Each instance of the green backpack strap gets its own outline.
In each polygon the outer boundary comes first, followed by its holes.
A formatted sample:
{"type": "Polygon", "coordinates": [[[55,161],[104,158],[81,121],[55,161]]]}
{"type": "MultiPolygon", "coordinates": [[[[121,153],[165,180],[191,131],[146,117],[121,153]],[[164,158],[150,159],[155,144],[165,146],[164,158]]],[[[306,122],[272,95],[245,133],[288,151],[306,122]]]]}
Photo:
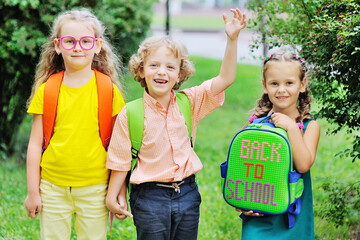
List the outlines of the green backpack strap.
{"type": "Polygon", "coordinates": [[[192,131],[191,112],[191,105],[189,99],[185,93],[181,92],[176,94],[177,100],[177,105],[178,103],[180,113],[184,116],[185,121],[189,135],[190,140],[191,144],[191,147],[193,147],[192,135],[192,131]]]}
{"type": "Polygon", "coordinates": [[[131,151],[132,153],[132,159],[131,172],[133,171],[137,164],[138,152],[140,149],[142,141],[143,136],[144,122],[144,110],[143,99],[141,98],[130,102],[126,104],[127,109],[128,126],[129,132],[129,136],[131,141],[132,147],[131,151]]]}

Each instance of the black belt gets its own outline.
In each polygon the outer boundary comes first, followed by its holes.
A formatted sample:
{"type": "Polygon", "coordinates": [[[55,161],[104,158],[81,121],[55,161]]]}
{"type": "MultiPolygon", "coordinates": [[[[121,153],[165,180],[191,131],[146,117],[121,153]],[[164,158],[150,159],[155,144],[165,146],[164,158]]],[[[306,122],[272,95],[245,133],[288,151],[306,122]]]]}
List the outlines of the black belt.
{"type": "Polygon", "coordinates": [[[170,188],[175,190],[173,191],[180,193],[180,186],[184,184],[187,184],[195,182],[195,175],[192,175],[186,178],[181,181],[173,182],[146,182],[139,184],[133,184],[132,186],[134,190],[137,189],[143,189],[162,188],[170,188]]]}

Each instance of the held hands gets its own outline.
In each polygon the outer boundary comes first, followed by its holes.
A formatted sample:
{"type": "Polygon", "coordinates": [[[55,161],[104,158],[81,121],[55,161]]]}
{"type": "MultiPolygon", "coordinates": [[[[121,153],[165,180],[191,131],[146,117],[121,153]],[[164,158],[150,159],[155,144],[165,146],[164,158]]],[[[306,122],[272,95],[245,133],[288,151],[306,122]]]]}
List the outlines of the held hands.
{"type": "Polygon", "coordinates": [[[231,40],[233,40],[237,39],[238,35],[240,32],[240,30],[244,29],[246,26],[246,17],[245,13],[242,14],[240,10],[237,8],[235,9],[230,9],[230,10],[234,15],[232,21],[230,22],[226,13],[223,13],[223,18],[225,25],[225,31],[228,36],[231,40]]]}
{"type": "Polygon", "coordinates": [[[116,200],[113,201],[107,197],[106,200],[106,205],[110,212],[112,212],[116,218],[120,220],[124,220],[127,217],[133,218],[133,216],[128,210],[128,204],[126,198],[126,194],[125,192],[125,197],[123,194],[119,194],[117,197],[117,203],[116,200]]]}
{"type": "Polygon", "coordinates": [[[32,195],[28,194],[26,198],[24,203],[26,208],[27,208],[28,215],[30,218],[34,218],[41,212],[42,208],[42,203],[41,199],[40,194],[34,194],[32,195]]]}

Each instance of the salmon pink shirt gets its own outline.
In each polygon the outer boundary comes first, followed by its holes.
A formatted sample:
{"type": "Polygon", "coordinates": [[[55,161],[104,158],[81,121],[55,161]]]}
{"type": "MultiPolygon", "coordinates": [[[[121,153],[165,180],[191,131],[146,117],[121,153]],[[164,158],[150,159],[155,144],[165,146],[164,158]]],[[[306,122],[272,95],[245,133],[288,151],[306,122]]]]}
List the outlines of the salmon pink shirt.
{"type": "MultiPolygon", "coordinates": [[[[202,170],[202,164],[191,145],[187,129],[184,118],[180,112],[177,104],[175,92],[172,89],[170,103],[167,110],[158,102],[145,91],[143,96],[144,110],[144,131],[142,143],[138,155],[138,163],[131,176],[130,181],[133,184],[139,184],[145,182],[167,182],[180,181],[185,178],[202,170]]],[[[129,138],[127,115],[125,106],[118,115],[113,131],[108,151],[106,167],[112,170],[119,171],[129,171],[131,167],[132,156],[131,153],[131,142],[129,138]]],[[[182,90],[189,98],[191,105],[192,131],[193,142],[195,143],[196,128],[200,120],[217,108],[223,105],[225,96],[224,91],[214,97],[211,91],[212,80],[208,80],[197,86],[187,89],[182,90]]]]}

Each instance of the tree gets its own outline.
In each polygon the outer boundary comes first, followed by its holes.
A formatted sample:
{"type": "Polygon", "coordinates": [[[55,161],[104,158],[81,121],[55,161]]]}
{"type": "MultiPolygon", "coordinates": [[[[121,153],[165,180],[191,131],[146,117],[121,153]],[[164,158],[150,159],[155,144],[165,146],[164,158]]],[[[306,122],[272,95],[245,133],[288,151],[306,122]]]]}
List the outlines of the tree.
{"type": "MultiPolygon", "coordinates": [[[[249,7],[258,13],[252,23],[253,28],[266,33],[268,37],[266,40],[270,48],[286,45],[294,50],[299,51],[301,56],[305,58],[311,68],[311,89],[316,100],[321,104],[316,117],[326,118],[330,123],[335,123],[336,127],[331,133],[335,133],[341,129],[345,129],[349,133],[354,134],[353,148],[345,150],[342,154],[350,155],[354,161],[360,157],[360,137],[359,133],[360,125],[360,39],[360,2],[352,0],[275,0],[271,1],[261,0],[249,1],[249,7]],[[267,24],[263,25],[259,24],[264,16],[267,24]]],[[[253,48],[257,48],[261,43],[261,38],[255,41],[253,48]]]]}
{"type": "Polygon", "coordinates": [[[86,7],[93,11],[104,23],[108,27],[107,32],[110,39],[113,43],[120,56],[124,57],[122,62],[126,62],[130,55],[136,50],[139,43],[146,35],[150,27],[152,15],[151,9],[153,0],[146,0],[142,1],[132,0],[123,1],[109,0],[98,1],[92,0],[64,0],[60,1],[24,0],[4,0],[0,2],[0,43],[0,72],[1,76],[0,87],[1,94],[0,101],[0,158],[4,158],[6,151],[9,155],[12,152],[14,144],[13,137],[16,132],[26,113],[25,105],[30,93],[34,75],[35,67],[38,61],[41,45],[46,41],[49,31],[49,27],[58,13],[74,8],[86,7]]]}

